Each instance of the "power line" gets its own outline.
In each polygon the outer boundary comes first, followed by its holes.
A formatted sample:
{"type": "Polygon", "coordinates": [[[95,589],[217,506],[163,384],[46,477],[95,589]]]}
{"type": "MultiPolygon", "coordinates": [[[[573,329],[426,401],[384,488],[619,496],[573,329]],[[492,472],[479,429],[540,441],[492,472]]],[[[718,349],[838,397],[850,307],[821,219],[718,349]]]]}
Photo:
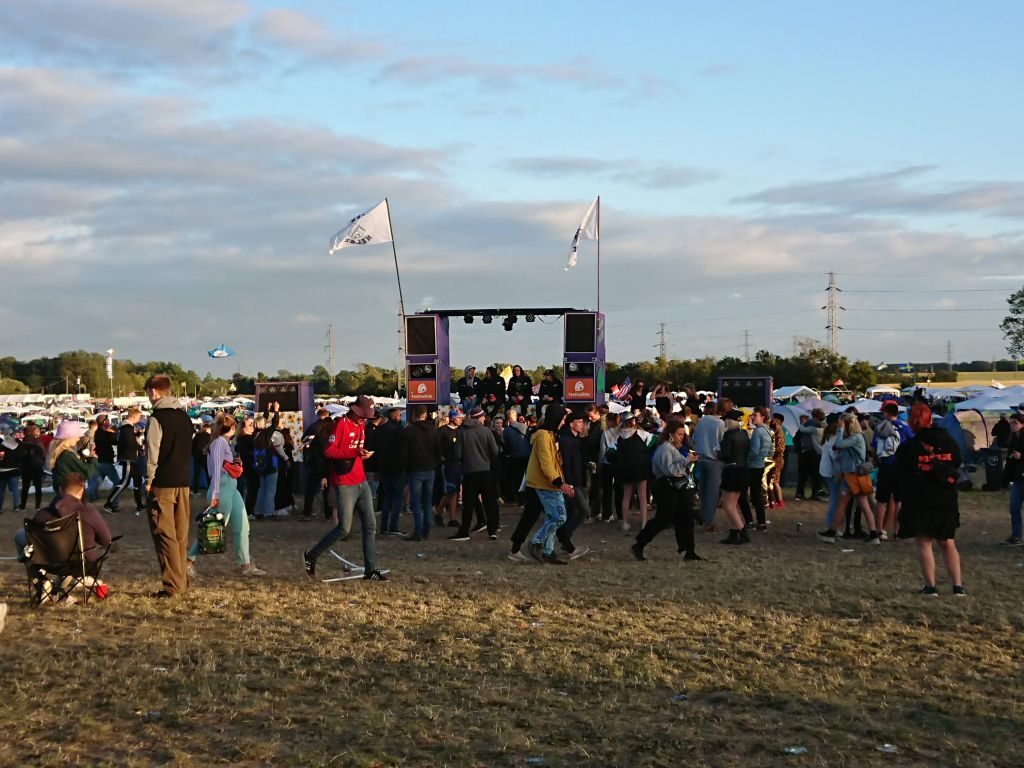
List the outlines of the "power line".
{"type": "Polygon", "coordinates": [[[842,291],[845,293],[875,294],[896,293],[963,293],[986,292],[994,292],[1005,293],[1010,289],[1002,288],[992,288],[988,289],[850,289],[842,291]]]}
{"type": "Polygon", "coordinates": [[[890,331],[897,330],[903,332],[974,332],[997,331],[998,329],[994,327],[978,328],[902,328],[904,327],[894,328],[890,327],[884,328],[854,328],[842,327],[844,331],[862,332],[865,331],[890,331]]]}
{"type": "Polygon", "coordinates": [[[843,308],[847,311],[860,312],[973,312],[986,311],[1007,312],[1006,308],[901,308],[843,308]]]}

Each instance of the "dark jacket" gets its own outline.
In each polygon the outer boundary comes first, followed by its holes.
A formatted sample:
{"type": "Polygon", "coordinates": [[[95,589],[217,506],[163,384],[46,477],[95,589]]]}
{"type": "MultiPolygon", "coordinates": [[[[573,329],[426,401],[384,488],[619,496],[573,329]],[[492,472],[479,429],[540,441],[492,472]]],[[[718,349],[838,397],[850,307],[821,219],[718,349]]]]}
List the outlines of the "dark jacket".
{"type": "Polygon", "coordinates": [[[253,473],[254,439],[255,434],[248,435],[239,433],[235,442],[235,451],[243,466],[244,473],[251,477],[253,473]]]}
{"type": "Polygon", "coordinates": [[[34,475],[43,471],[45,467],[46,452],[41,443],[37,440],[26,437],[21,444],[21,471],[27,475],[34,475]]]}
{"type": "Polygon", "coordinates": [[[585,481],[585,467],[583,455],[584,438],[575,436],[570,430],[566,429],[559,434],[557,442],[562,461],[564,482],[576,487],[584,486],[585,481]]]}
{"type": "Polygon", "coordinates": [[[330,437],[334,430],[334,425],[331,417],[317,420],[304,432],[304,439],[309,438],[305,445],[303,452],[303,462],[309,470],[322,474],[326,468],[326,461],[324,457],[324,451],[330,437]]]}
{"type": "Polygon", "coordinates": [[[1008,440],[1007,447],[1007,458],[1004,467],[1002,481],[1004,485],[1024,482],[1024,430],[1020,430],[1014,436],[1012,433],[1008,440]],[[1022,455],[1020,459],[1014,459],[1009,456],[1014,452],[1018,452],[1022,455]]]}
{"type": "Polygon", "coordinates": [[[426,419],[412,422],[406,429],[407,458],[407,464],[406,468],[408,472],[434,471],[441,463],[441,438],[438,429],[432,421],[426,419]]]}
{"type": "Polygon", "coordinates": [[[459,464],[462,460],[462,435],[461,430],[451,425],[447,425],[438,429],[441,445],[441,450],[443,462],[447,464],[459,464]]]}
{"type": "Polygon", "coordinates": [[[509,380],[506,390],[509,405],[516,405],[524,408],[530,404],[532,396],[532,383],[530,379],[526,374],[519,376],[512,376],[509,380]]]}
{"type": "Polygon", "coordinates": [[[736,466],[742,468],[746,467],[750,444],[749,434],[741,428],[727,430],[721,441],[720,448],[720,458],[725,466],[736,466]]]}
{"type": "Polygon", "coordinates": [[[0,462],[0,476],[18,476],[21,471],[24,449],[22,443],[17,443],[13,448],[9,448],[0,443],[0,453],[4,454],[0,462]]]}
{"type": "Polygon", "coordinates": [[[462,450],[462,468],[465,473],[481,472],[490,470],[492,462],[498,458],[500,451],[493,431],[474,419],[467,419],[459,430],[461,434],[462,450]]]}
{"type": "Polygon", "coordinates": [[[117,447],[118,435],[116,431],[105,429],[97,429],[94,440],[96,448],[96,456],[99,463],[112,464],[115,462],[115,448],[117,447]]]}
{"type": "Polygon", "coordinates": [[[90,561],[98,559],[103,552],[103,548],[110,544],[112,539],[110,531],[105,521],[95,508],[68,494],[36,512],[34,519],[37,522],[47,522],[65,517],[77,512],[80,517],[82,528],[83,547],[85,556],[90,561]]]}
{"type": "Polygon", "coordinates": [[[481,384],[481,378],[475,377],[470,381],[464,376],[457,381],[456,388],[458,394],[461,402],[465,404],[468,399],[478,397],[481,384]]]}
{"type": "Polygon", "coordinates": [[[603,431],[601,427],[601,420],[594,422],[588,422],[588,433],[584,440],[584,448],[583,455],[586,462],[590,462],[597,463],[599,459],[601,442],[603,431]]]}
{"type": "Polygon", "coordinates": [[[118,460],[123,462],[134,461],[139,457],[139,447],[135,431],[135,425],[126,423],[120,426],[117,435],[117,454],[118,460]]]}
{"type": "Polygon", "coordinates": [[[373,444],[376,452],[377,470],[381,475],[393,477],[404,473],[407,460],[406,430],[400,421],[388,420],[375,430],[373,444]]]}
{"type": "Polygon", "coordinates": [[[550,382],[546,378],[540,383],[539,393],[540,403],[546,402],[544,398],[550,396],[551,400],[547,402],[561,402],[563,397],[563,386],[561,381],[554,377],[550,382]]]}
{"type": "Polygon", "coordinates": [[[481,402],[488,403],[495,403],[500,406],[504,405],[506,389],[504,380],[496,375],[493,379],[485,378],[479,383],[478,391],[481,397],[481,402]],[[489,398],[494,397],[493,401],[489,398]]]}
{"type": "Polygon", "coordinates": [[[531,448],[530,443],[530,439],[527,433],[525,422],[511,422],[507,424],[503,433],[503,441],[506,456],[515,459],[525,459],[529,457],[531,448]]]}
{"type": "Polygon", "coordinates": [[[160,399],[155,405],[146,429],[147,483],[157,488],[186,488],[190,486],[191,448],[194,427],[178,399],[168,396],[160,399]]]}
{"type": "Polygon", "coordinates": [[[193,458],[204,458],[212,438],[211,433],[201,429],[192,437],[191,452],[193,458]]]}

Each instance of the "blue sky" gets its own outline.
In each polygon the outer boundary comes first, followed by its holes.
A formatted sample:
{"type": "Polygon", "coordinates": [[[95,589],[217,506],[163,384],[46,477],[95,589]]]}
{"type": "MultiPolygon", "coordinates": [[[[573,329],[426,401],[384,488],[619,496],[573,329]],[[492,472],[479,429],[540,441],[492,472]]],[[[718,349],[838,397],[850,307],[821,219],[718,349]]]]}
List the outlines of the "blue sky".
{"type": "MultiPolygon", "coordinates": [[[[203,371],[217,367],[204,351],[226,341],[249,371],[308,370],[322,361],[327,323],[339,331],[338,364],[396,363],[397,298],[389,246],[373,246],[326,255],[326,240],[353,214],[389,197],[407,306],[595,305],[595,243],[584,243],[578,268],[563,272],[569,239],[594,196],[602,196],[602,307],[608,314],[610,356],[620,362],[653,357],[659,322],[666,322],[673,356],[737,355],[749,330],[753,348],[789,353],[795,336],[824,340],[826,272],[834,269],[844,289],[841,352],[874,361],[945,359],[948,339],[957,359],[987,359],[1004,354],[998,327],[1007,294],[1024,284],[1024,161],[1018,149],[1022,110],[1018,36],[1024,9],[1012,3],[714,4],[649,3],[632,9],[588,3],[448,4],[393,3],[371,8],[356,4],[170,0],[0,3],[0,269],[8,299],[0,309],[2,353],[28,357],[82,347],[140,359],[174,359],[203,371]],[[857,293],[885,288],[914,294],[857,293]]],[[[559,325],[462,327],[455,334],[455,363],[517,360],[528,366],[558,360],[559,325]]]]}

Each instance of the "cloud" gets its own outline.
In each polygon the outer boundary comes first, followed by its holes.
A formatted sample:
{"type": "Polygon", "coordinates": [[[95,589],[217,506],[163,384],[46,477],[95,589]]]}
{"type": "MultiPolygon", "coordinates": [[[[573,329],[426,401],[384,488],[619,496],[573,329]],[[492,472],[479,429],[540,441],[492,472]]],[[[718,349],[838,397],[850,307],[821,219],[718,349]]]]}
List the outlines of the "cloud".
{"type": "Polygon", "coordinates": [[[890,214],[935,215],[965,213],[1016,219],[1024,218],[1024,182],[1008,181],[966,181],[928,189],[910,185],[923,181],[929,172],[936,170],[935,166],[919,165],[901,168],[890,172],[853,176],[818,182],[802,182],[767,189],[738,198],[737,202],[801,209],[833,210],[853,214],[890,214]]]}
{"type": "Polygon", "coordinates": [[[618,160],[602,160],[594,158],[569,156],[548,156],[517,158],[507,161],[505,167],[514,172],[543,179],[562,178],[569,176],[586,176],[602,178],[650,189],[680,189],[713,180],[717,175],[705,169],[671,165],[651,166],[636,161],[618,160]]]}

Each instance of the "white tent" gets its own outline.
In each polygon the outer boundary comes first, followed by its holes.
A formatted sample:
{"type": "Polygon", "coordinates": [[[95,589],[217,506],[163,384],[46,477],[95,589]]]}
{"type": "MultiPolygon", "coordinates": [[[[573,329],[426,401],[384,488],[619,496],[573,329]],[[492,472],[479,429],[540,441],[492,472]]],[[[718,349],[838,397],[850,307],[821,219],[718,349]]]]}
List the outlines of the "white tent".
{"type": "Polygon", "coordinates": [[[773,391],[773,398],[780,401],[795,400],[799,402],[809,399],[818,398],[821,394],[817,391],[805,386],[800,385],[798,386],[787,386],[778,388],[773,391]]]}
{"type": "Polygon", "coordinates": [[[828,414],[841,409],[840,405],[818,398],[810,398],[799,403],[796,407],[809,414],[814,409],[818,408],[828,414]]]}
{"type": "Polygon", "coordinates": [[[967,400],[957,403],[954,407],[955,411],[968,410],[975,410],[985,412],[1012,412],[1024,404],[1024,395],[1011,396],[1006,397],[1000,396],[984,396],[967,400]]]}
{"type": "Polygon", "coordinates": [[[799,417],[806,413],[797,406],[785,405],[776,405],[772,410],[772,414],[782,415],[783,419],[783,427],[790,437],[794,436],[800,427],[799,417]]]}
{"type": "Polygon", "coordinates": [[[899,389],[888,385],[877,385],[870,387],[866,391],[867,398],[873,398],[879,395],[886,395],[899,396],[901,393],[899,389]]]}
{"type": "MultiPolygon", "coordinates": [[[[875,399],[863,398],[855,401],[851,405],[857,408],[858,413],[876,413],[880,412],[884,402],[875,399]]],[[[904,412],[906,408],[899,405],[899,411],[904,412]]]]}

